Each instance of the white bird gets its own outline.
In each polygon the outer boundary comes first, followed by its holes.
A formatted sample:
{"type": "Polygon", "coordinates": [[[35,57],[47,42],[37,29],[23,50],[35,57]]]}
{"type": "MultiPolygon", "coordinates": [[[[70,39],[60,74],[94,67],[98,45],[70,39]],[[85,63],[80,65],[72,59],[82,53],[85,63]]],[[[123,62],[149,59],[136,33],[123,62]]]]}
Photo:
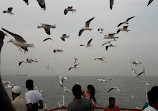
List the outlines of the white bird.
{"type": "Polygon", "coordinates": [[[57,75],[57,78],[59,78],[59,84],[63,87],[64,80],[67,80],[67,77],[61,75],[57,75]]]}
{"type": "Polygon", "coordinates": [[[73,66],[69,68],[69,72],[72,68],[77,68],[77,66],[81,63],[77,63],[79,64],[76,64],[73,66]]]}
{"type": "Polygon", "coordinates": [[[117,47],[112,44],[110,44],[105,47],[105,48],[107,51],[109,47],[117,47]]]}
{"type": "Polygon", "coordinates": [[[91,32],[92,28],[89,28],[90,22],[96,17],[94,17],[90,19],[86,22],[85,27],[82,28],[79,32],[79,36],[81,36],[82,32],[85,30],[90,30],[91,32]]]}
{"type": "Polygon", "coordinates": [[[136,75],[136,77],[138,77],[144,73],[145,72],[144,68],[142,72],[138,73],[132,68],[133,73],[137,74],[136,75]]]}
{"type": "Polygon", "coordinates": [[[44,42],[48,40],[52,40],[53,42],[52,38],[46,38],[42,41],[44,42]]]}
{"type": "Polygon", "coordinates": [[[145,83],[148,87],[150,84],[144,81],[138,81],[141,83],[145,83]]]}
{"type": "Polygon", "coordinates": [[[148,4],[146,5],[149,6],[153,1],[154,0],[149,0],[148,4]]]}
{"type": "Polygon", "coordinates": [[[115,89],[119,92],[122,93],[118,87],[113,87],[109,89],[108,93],[114,89],[115,89]]]}
{"type": "Polygon", "coordinates": [[[51,70],[53,70],[53,69],[49,64],[45,67],[51,70]]]}
{"type": "Polygon", "coordinates": [[[129,24],[128,21],[136,16],[133,16],[129,18],[125,21],[120,23],[117,27],[121,26],[123,24],[129,24]]]}
{"type": "Polygon", "coordinates": [[[59,52],[61,52],[62,54],[63,50],[61,49],[54,49],[53,51],[54,53],[59,52]]]}
{"type": "Polygon", "coordinates": [[[131,30],[126,29],[129,27],[127,26],[123,26],[123,28],[119,28],[117,31],[117,35],[120,31],[126,31],[127,32],[131,30]]]}
{"type": "Polygon", "coordinates": [[[91,43],[93,39],[92,37],[87,43],[86,47],[91,47],[92,46],[91,43]]]}
{"type": "Polygon", "coordinates": [[[98,28],[98,30],[102,35],[102,32],[105,30],[102,28],[98,28]]]}
{"type": "Polygon", "coordinates": [[[66,15],[70,10],[72,13],[77,11],[75,10],[77,9],[73,9],[73,6],[69,6],[69,7],[64,9],[64,14],[66,15]]]}
{"type": "Polygon", "coordinates": [[[68,88],[64,87],[64,91],[67,92],[71,93],[71,92],[68,88]]]}
{"type": "Polygon", "coordinates": [[[130,62],[136,66],[140,64],[142,64],[142,62],[138,61],[136,61],[132,59],[130,62]]]}
{"type": "Polygon", "coordinates": [[[44,28],[45,32],[49,35],[51,34],[50,31],[51,28],[56,28],[56,25],[43,24],[41,24],[41,26],[36,27],[39,28],[44,28]]]}
{"type": "Polygon", "coordinates": [[[42,92],[42,90],[39,90],[37,86],[36,87],[35,86],[36,90],[40,92],[41,94],[42,92]]]}
{"type": "Polygon", "coordinates": [[[27,44],[27,43],[21,36],[11,32],[3,28],[1,29],[5,31],[14,37],[15,39],[16,40],[10,39],[11,40],[7,42],[11,42],[18,47],[21,47],[25,52],[28,51],[27,47],[34,47],[34,45],[32,44],[27,44]]]}
{"type": "Polygon", "coordinates": [[[13,7],[9,7],[8,10],[4,10],[3,13],[8,13],[12,15],[15,15],[12,13],[13,7]]]}
{"type": "Polygon", "coordinates": [[[104,39],[114,39],[116,42],[116,39],[119,37],[115,37],[113,36],[117,33],[109,33],[108,35],[104,35],[104,39]]]}
{"type": "Polygon", "coordinates": [[[69,35],[63,34],[62,35],[60,38],[64,41],[65,41],[65,38],[69,38],[69,35]]]}
{"type": "Polygon", "coordinates": [[[96,80],[100,82],[106,82],[106,80],[98,78],[96,80]]]}
{"type": "Polygon", "coordinates": [[[45,0],[37,0],[38,3],[43,10],[46,10],[45,0]]]}
{"type": "Polygon", "coordinates": [[[110,0],[110,9],[112,10],[114,2],[114,0],[110,0]]]}
{"type": "Polygon", "coordinates": [[[99,57],[94,59],[95,60],[99,60],[103,62],[105,62],[104,58],[106,57],[99,57]]]}

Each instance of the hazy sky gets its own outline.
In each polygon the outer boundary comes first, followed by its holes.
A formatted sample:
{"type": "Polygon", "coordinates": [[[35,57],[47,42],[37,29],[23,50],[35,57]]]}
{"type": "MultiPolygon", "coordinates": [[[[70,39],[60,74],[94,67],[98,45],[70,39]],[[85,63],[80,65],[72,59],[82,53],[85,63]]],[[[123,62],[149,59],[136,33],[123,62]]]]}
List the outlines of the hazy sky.
{"type": "Polygon", "coordinates": [[[142,66],[145,66],[147,76],[148,75],[157,75],[158,69],[158,58],[157,60],[158,52],[158,43],[157,45],[158,37],[158,13],[157,15],[158,8],[158,4],[157,0],[155,0],[147,7],[148,0],[115,0],[114,3],[113,10],[110,10],[109,5],[109,0],[45,0],[46,4],[46,11],[43,11],[39,6],[36,0],[29,0],[29,5],[27,6],[23,0],[0,0],[0,27],[5,28],[10,31],[20,35],[29,43],[34,43],[35,48],[29,48],[27,53],[20,52],[17,47],[10,43],[6,42],[13,38],[10,34],[4,41],[4,45],[2,50],[1,67],[2,74],[17,74],[40,75],[55,75],[59,74],[66,75],[112,75],[123,75],[134,76],[131,69],[133,68],[138,72],[142,71],[142,66]],[[109,33],[113,33],[117,31],[117,25],[132,16],[136,17],[129,22],[129,29],[132,31],[126,32],[120,32],[117,36],[120,38],[112,44],[117,46],[112,48],[111,47],[107,52],[104,47],[99,47],[104,43],[109,40],[103,39],[105,35],[109,33]],[[51,35],[47,35],[43,29],[36,29],[39,24],[44,23],[58,26],[56,29],[51,29],[51,35]],[[81,37],[78,37],[78,33],[81,28],[85,25],[85,22],[95,16],[95,18],[90,25],[93,29],[92,31],[86,31],[82,33],[81,37]],[[26,64],[22,64],[19,68],[18,64],[20,60],[25,60],[25,58],[34,58],[38,60],[38,63],[26,64]],[[73,66],[73,57],[77,57],[80,64],[77,69],[73,69],[68,72],[69,67],[73,66]],[[64,9],[69,6],[73,6],[76,11],[73,15],[71,12],[64,16],[64,9]],[[86,44],[90,38],[93,38],[92,45],[94,45],[90,48],[80,47],[79,44],[86,44]],[[144,64],[137,67],[130,64],[131,59],[140,61],[144,64]],[[5,10],[9,7],[13,7],[13,11],[14,15],[7,14],[3,14],[3,10],[5,10]],[[63,42],[60,38],[63,33],[70,35],[70,38],[63,42]],[[107,62],[103,63],[99,61],[93,60],[97,57],[104,57],[107,62]],[[52,53],[55,48],[63,49],[65,51],[62,53],[52,53]],[[102,35],[96,29],[101,27],[105,29],[102,35]],[[43,40],[48,37],[52,37],[53,41],[49,41],[43,42],[43,40]],[[47,63],[53,67],[53,71],[46,68],[47,63]]]}

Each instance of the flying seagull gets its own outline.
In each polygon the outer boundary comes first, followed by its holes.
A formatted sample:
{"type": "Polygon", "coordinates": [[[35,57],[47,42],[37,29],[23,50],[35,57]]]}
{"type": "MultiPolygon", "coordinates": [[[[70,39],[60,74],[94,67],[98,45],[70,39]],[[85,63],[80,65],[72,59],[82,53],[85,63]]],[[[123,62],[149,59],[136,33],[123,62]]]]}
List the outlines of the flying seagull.
{"type": "Polygon", "coordinates": [[[102,28],[98,28],[98,30],[102,35],[102,32],[105,30],[102,28]]]}
{"type": "Polygon", "coordinates": [[[26,61],[21,61],[19,62],[19,66],[23,63],[27,63],[38,62],[36,59],[28,58],[27,57],[26,61]]]}
{"type": "Polygon", "coordinates": [[[4,10],[3,13],[8,13],[12,15],[15,15],[12,13],[13,7],[9,7],[8,10],[4,10]]]}
{"type": "Polygon", "coordinates": [[[75,10],[77,9],[73,9],[73,6],[69,6],[69,7],[64,9],[64,14],[66,15],[70,10],[72,13],[77,11],[75,10]]]}
{"type": "Polygon", "coordinates": [[[121,26],[123,24],[129,24],[128,21],[136,16],[133,16],[129,18],[125,21],[119,24],[117,27],[121,26]]]}
{"type": "Polygon", "coordinates": [[[28,5],[29,4],[28,0],[22,0],[28,5]]]}
{"type": "Polygon", "coordinates": [[[107,44],[109,44],[113,41],[116,41],[114,40],[110,40],[110,41],[103,43],[101,47],[107,44]]]}
{"type": "Polygon", "coordinates": [[[129,61],[136,66],[139,64],[142,64],[142,62],[138,61],[136,61],[132,59],[132,61],[129,61]]]}
{"type": "Polygon", "coordinates": [[[113,36],[117,33],[109,33],[108,35],[104,35],[104,39],[114,39],[116,42],[116,39],[119,37],[115,37],[113,36]]]}
{"type": "Polygon", "coordinates": [[[114,2],[114,0],[110,0],[110,9],[112,10],[114,2]]]}
{"type": "Polygon", "coordinates": [[[43,24],[41,24],[41,26],[36,27],[39,28],[44,28],[45,32],[49,35],[52,34],[50,32],[50,28],[56,28],[56,25],[43,24]]]}
{"type": "Polygon", "coordinates": [[[85,27],[82,28],[79,32],[79,36],[81,36],[82,32],[85,30],[90,30],[91,32],[92,28],[89,28],[90,22],[96,17],[94,17],[90,19],[86,22],[85,27]]]}
{"type": "Polygon", "coordinates": [[[144,68],[142,72],[138,73],[132,68],[133,73],[137,74],[136,75],[136,77],[138,77],[144,73],[145,72],[144,68]]]}
{"type": "Polygon", "coordinates": [[[99,60],[103,62],[105,62],[104,58],[106,57],[100,57],[98,58],[93,59],[95,60],[99,60]]]}
{"type": "Polygon", "coordinates": [[[69,35],[63,34],[62,34],[61,38],[64,42],[65,40],[65,38],[69,38],[69,35]]]}
{"type": "Polygon", "coordinates": [[[146,5],[149,6],[153,1],[154,0],[149,0],[148,4],[146,5]]]}
{"type": "Polygon", "coordinates": [[[46,38],[42,41],[44,42],[48,40],[52,40],[53,42],[52,38],[46,38]]]}
{"type": "Polygon", "coordinates": [[[6,89],[12,89],[14,87],[11,85],[11,81],[8,81],[8,83],[6,87],[6,89]]]}
{"type": "Polygon", "coordinates": [[[62,54],[63,50],[61,49],[54,49],[53,51],[54,53],[59,52],[61,52],[62,54]]]}
{"type": "Polygon", "coordinates": [[[126,31],[127,32],[131,30],[126,29],[129,27],[127,26],[123,26],[123,28],[119,28],[117,31],[117,35],[120,31],[126,31]]]}
{"type": "Polygon", "coordinates": [[[98,78],[96,80],[100,82],[106,82],[106,80],[98,78]]]}
{"type": "Polygon", "coordinates": [[[91,47],[92,46],[91,43],[93,39],[92,37],[87,43],[86,47],[91,47]]]}
{"type": "Polygon", "coordinates": [[[1,29],[3,30],[11,35],[15,38],[15,40],[11,39],[9,39],[11,40],[7,42],[11,42],[18,47],[21,47],[25,52],[28,51],[27,47],[34,47],[34,45],[32,44],[27,44],[27,42],[19,35],[11,32],[3,28],[1,29]]]}
{"type": "Polygon", "coordinates": [[[45,0],[37,0],[38,3],[43,10],[46,10],[45,0]]]}
{"type": "Polygon", "coordinates": [[[79,64],[76,64],[72,67],[69,68],[69,72],[72,68],[77,68],[77,66],[81,63],[77,63],[79,64]]]}
{"type": "Polygon", "coordinates": [[[66,79],[68,78],[61,75],[57,75],[57,78],[59,78],[59,84],[63,87],[64,80],[68,80],[66,79]]]}
{"type": "Polygon", "coordinates": [[[75,57],[74,58],[74,65],[78,59],[75,57]]]}
{"type": "Polygon", "coordinates": [[[107,51],[109,47],[117,47],[112,44],[109,45],[108,44],[105,48],[107,51]]]}
{"type": "Polygon", "coordinates": [[[64,91],[67,92],[71,93],[71,92],[68,88],[64,87],[64,91]]]}
{"type": "Polygon", "coordinates": [[[118,87],[113,87],[109,89],[108,93],[114,89],[115,89],[119,92],[122,93],[118,87]]]}

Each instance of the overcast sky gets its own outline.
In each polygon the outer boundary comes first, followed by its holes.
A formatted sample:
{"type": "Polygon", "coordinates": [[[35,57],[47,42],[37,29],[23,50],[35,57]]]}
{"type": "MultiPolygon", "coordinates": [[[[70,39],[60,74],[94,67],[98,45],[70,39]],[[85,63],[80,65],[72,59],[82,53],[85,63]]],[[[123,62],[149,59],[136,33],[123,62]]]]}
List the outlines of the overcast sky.
{"type": "Polygon", "coordinates": [[[132,69],[133,67],[136,71],[141,72],[142,70],[142,66],[145,66],[147,76],[148,75],[157,75],[158,69],[158,58],[157,60],[158,52],[158,36],[158,13],[157,15],[158,8],[158,4],[157,0],[155,0],[147,7],[148,0],[115,0],[112,11],[109,6],[109,0],[45,0],[46,4],[46,9],[45,11],[40,8],[36,0],[29,0],[29,5],[26,5],[23,0],[0,0],[0,26],[10,31],[20,35],[29,43],[34,43],[35,47],[27,49],[30,50],[25,54],[22,52],[15,46],[11,43],[6,42],[14,38],[10,35],[4,39],[4,45],[2,50],[1,63],[1,70],[2,74],[17,74],[40,75],[55,75],[59,74],[72,76],[75,75],[124,75],[133,76],[132,69]],[[119,23],[124,21],[131,16],[135,16],[136,17],[129,21],[129,32],[121,32],[117,35],[119,39],[111,44],[117,47],[109,48],[107,52],[104,47],[100,47],[101,45],[110,40],[103,39],[105,35],[109,33],[113,33],[117,31],[117,26],[119,23]],[[39,24],[44,23],[58,26],[56,29],[51,29],[51,35],[47,35],[43,29],[36,29],[39,24]],[[95,17],[89,26],[93,28],[93,31],[84,31],[80,37],[78,37],[79,30],[84,26],[86,21],[93,17],[95,17]],[[38,63],[27,64],[23,64],[19,67],[18,65],[19,61],[27,59],[25,58],[33,58],[38,60],[38,63]],[[68,72],[69,67],[73,66],[73,57],[77,57],[80,64],[77,69],[73,69],[68,72]],[[73,15],[71,12],[64,16],[64,9],[69,6],[73,6],[76,11],[73,15]],[[94,45],[90,48],[80,47],[79,44],[86,44],[89,39],[93,38],[92,45],[94,45]],[[128,62],[132,59],[140,61],[144,64],[136,67],[128,62]],[[2,12],[9,7],[13,7],[13,11],[14,15],[6,14],[2,12]],[[70,35],[70,38],[63,42],[60,38],[63,33],[70,35]],[[93,60],[97,57],[104,57],[107,62],[103,63],[99,61],[93,60]],[[64,53],[53,53],[53,49],[57,49],[55,48],[63,49],[64,53]],[[49,41],[43,42],[43,40],[48,37],[52,37],[53,41],[49,41]],[[99,28],[104,28],[103,34],[101,34],[96,30],[99,28]],[[53,67],[53,71],[46,68],[47,63],[48,64],[53,67]]]}

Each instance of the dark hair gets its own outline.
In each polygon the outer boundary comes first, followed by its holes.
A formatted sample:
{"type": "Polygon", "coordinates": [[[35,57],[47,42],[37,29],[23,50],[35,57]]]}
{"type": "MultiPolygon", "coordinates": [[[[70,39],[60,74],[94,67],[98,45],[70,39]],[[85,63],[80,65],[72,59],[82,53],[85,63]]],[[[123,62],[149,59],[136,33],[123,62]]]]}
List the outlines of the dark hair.
{"type": "Polygon", "coordinates": [[[76,99],[80,99],[82,94],[81,87],[81,86],[77,84],[75,85],[74,85],[72,89],[73,95],[74,95],[76,99]]]}
{"type": "Polygon", "coordinates": [[[109,100],[109,104],[112,100],[116,100],[115,99],[114,97],[110,97],[109,100]]]}
{"type": "Polygon", "coordinates": [[[96,102],[95,93],[95,89],[93,85],[88,85],[87,87],[90,92],[90,96],[91,94],[90,99],[91,100],[92,98],[94,102],[96,102]]]}
{"type": "Polygon", "coordinates": [[[158,99],[158,89],[157,88],[153,88],[147,93],[148,97],[148,100],[150,105],[151,105],[157,101],[158,99]]]}
{"type": "Polygon", "coordinates": [[[30,79],[26,81],[26,88],[31,89],[29,88],[33,88],[33,80],[30,79]]]}

